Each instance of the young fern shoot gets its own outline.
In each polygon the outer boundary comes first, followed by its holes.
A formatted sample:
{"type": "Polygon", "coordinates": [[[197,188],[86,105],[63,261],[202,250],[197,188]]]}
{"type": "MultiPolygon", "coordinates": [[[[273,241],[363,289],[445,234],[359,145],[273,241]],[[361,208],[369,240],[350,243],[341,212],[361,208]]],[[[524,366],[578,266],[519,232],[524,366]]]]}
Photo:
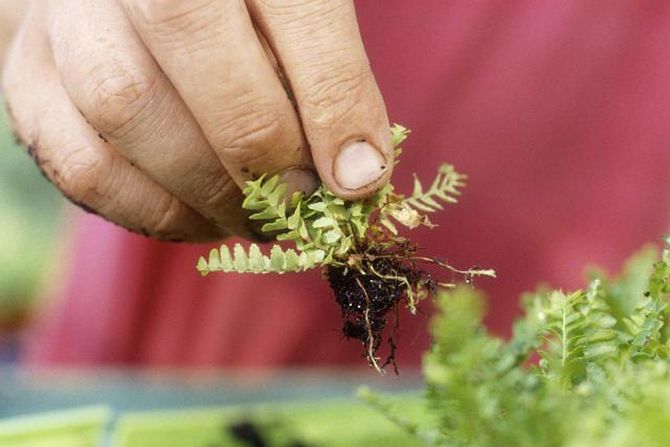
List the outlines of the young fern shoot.
{"type": "MultiPolygon", "coordinates": [[[[293,244],[293,248],[284,249],[275,243],[267,254],[254,243],[247,250],[239,243],[231,249],[224,244],[198,260],[197,269],[204,275],[214,272],[254,273],[258,274],[296,272],[321,268],[334,291],[337,302],[342,310],[344,336],[362,341],[368,361],[380,372],[386,364],[393,363],[393,341],[389,339],[391,353],[386,361],[380,364],[376,354],[381,342],[388,315],[403,298],[413,314],[418,302],[436,291],[438,286],[452,286],[434,281],[429,274],[417,268],[417,263],[433,263],[469,279],[476,275],[495,276],[494,271],[477,269],[459,270],[438,259],[418,256],[416,244],[399,235],[398,225],[413,229],[422,225],[434,227],[427,215],[443,209],[443,205],[456,202],[466,178],[447,163],[439,167],[436,177],[426,190],[416,175],[412,194],[407,197],[394,191],[393,185],[388,184],[367,200],[346,201],[336,196],[323,185],[307,198],[300,192],[286,198],[287,186],[279,181],[278,176],[264,177],[248,182],[243,191],[245,198],[242,207],[252,212],[249,218],[263,223],[261,229],[278,240],[293,244]]],[[[401,152],[400,145],[408,136],[409,130],[397,124],[391,128],[393,142],[397,155],[401,152]]]]}

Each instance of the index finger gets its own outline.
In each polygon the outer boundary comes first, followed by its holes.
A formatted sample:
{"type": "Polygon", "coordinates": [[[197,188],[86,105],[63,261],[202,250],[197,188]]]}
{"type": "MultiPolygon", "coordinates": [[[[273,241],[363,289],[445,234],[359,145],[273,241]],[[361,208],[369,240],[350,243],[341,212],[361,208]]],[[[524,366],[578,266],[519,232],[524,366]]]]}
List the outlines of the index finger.
{"type": "Polygon", "coordinates": [[[390,137],[389,124],[383,100],[371,70],[360,36],[353,2],[349,0],[312,0],[307,2],[294,0],[246,0],[254,18],[269,41],[289,80],[297,101],[303,129],[310,145],[313,159],[321,178],[332,191],[347,199],[357,199],[371,195],[389,180],[393,164],[393,150],[390,137]]]}

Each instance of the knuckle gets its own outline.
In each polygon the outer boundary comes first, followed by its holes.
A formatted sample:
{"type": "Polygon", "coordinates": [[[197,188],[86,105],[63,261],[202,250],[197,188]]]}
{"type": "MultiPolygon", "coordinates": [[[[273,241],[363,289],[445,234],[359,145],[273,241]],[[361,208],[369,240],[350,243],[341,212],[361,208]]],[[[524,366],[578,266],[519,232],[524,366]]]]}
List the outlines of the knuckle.
{"type": "Polygon", "coordinates": [[[215,1],[211,0],[191,0],[187,1],[179,0],[137,0],[135,6],[141,20],[155,32],[159,32],[163,30],[168,31],[172,33],[182,31],[186,32],[199,29],[208,24],[216,17],[220,7],[218,9],[215,1]]]}
{"type": "Polygon", "coordinates": [[[347,13],[351,14],[351,9],[347,2],[336,1],[324,2],[321,0],[294,0],[290,2],[283,0],[258,0],[265,14],[270,16],[274,21],[279,23],[283,27],[300,31],[309,32],[314,29],[323,28],[325,25],[333,27],[342,22],[342,17],[345,17],[347,13]]]}
{"type": "Polygon", "coordinates": [[[337,121],[347,114],[352,108],[361,103],[369,86],[370,80],[370,74],[367,67],[357,67],[349,65],[336,68],[321,70],[306,81],[304,106],[308,111],[311,118],[315,123],[337,121]]]}
{"type": "Polygon", "coordinates": [[[64,195],[72,199],[77,202],[91,206],[95,206],[101,196],[105,195],[105,188],[107,178],[109,171],[107,164],[102,160],[92,155],[87,154],[87,150],[73,151],[72,155],[66,159],[62,161],[62,169],[58,177],[58,187],[63,191],[64,195]]]}
{"type": "Polygon", "coordinates": [[[185,208],[179,199],[169,193],[165,193],[157,203],[157,206],[151,214],[148,227],[151,228],[154,233],[160,237],[173,233],[176,227],[178,227],[182,219],[185,208]]]}
{"type": "Polygon", "coordinates": [[[232,113],[225,115],[230,116],[223,125],[219,123],[216,127],[212,126],[213,131],[211,133],[215,146],[228,161],[237,162],[244,162],[260,155],[258,151],[275,145],[282,140],[282,117],[273,107],[248,105],[239,107],[232,113]]]}
{"type": "Polygon", "coordinates": [[[202,181],[202,186],[198,189],[201,205],[202,207],[207,209],[218,208],[231,202],[232,198],[239,189],[230,176],[224,175],[202,181]]]}
{"type": "Polygon", "coordinates": [[[142,113],[157,97],[158,75],[149,73],[145,70],[131,69],[118,65],[110,69],[104,64],[92,70],[84,98],[88,98],[84,113],[97,129],[112,136],[120,137],[137,121],[142,113]]]}

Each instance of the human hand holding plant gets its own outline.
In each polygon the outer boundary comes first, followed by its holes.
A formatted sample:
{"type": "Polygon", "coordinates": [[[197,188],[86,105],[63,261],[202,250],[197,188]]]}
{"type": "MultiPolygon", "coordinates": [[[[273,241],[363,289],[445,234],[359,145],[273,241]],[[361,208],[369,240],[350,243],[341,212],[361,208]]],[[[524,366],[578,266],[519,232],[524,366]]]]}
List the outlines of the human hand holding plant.
{"type": "Polygon", "coordinates": [[[3,88],[16,132],[47,177],[74,202],[132,230],[163,239],[193,241],[215,239],[232,234],[255,237],[242,206],[241,186],[265,174],[278,174],[290,189],[312,193],[322,180],[335,195],[349,200],[368,197],[387,182],[394,161],[385,109],[360,40],[353,4],[350,0],[314,0],[307,2],[271,0],[159,0],[34,0],[24,18],[7,59],[3,75],[3,88]]]}

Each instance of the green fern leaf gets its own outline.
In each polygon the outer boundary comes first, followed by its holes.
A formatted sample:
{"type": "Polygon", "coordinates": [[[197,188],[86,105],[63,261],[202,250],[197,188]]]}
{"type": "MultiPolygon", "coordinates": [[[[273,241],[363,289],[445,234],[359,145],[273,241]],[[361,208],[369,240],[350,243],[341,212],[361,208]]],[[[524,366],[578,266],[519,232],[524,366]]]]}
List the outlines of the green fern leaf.
{"type": "Polygon", "coordinates": [[[297,229],[300,225],[301,221],[301,211],[302,211],[300,207],[296,207],[296,208],[291,216],[287,219],[286,224],[286,228],[293,230],[297,229]]]}
{"type": "Polygon", "coordinates": [[[233,255],[234,253],[233,261],[233,265],[236,271],[242,273],[248,271],[249,268],[248,257],[244,249],[240,243],[236,243],[233,249],[233,255]]]}
{"type": "Polygon", "coordinates": [[[285,258],[286,262],[285,269],[287,271],[296,271],[300,270],[301,262],[300,258],[297,254],[295,250],[291,249],[285,250],[285,258]]]}
{"type": "Polygon", "coordinates": [[[323,234],[322,238],[326,245],[332,245],[336,243],[337,241],[341,239],[342,235],[343,234],[339,231],[334,229],[328,231],[323,234]]]}
{"type": "Polygon", "coordinates": [[[460,188],[464,186],[464,181],[466,177],[455,170],[452,165],[445,164],[439,168],[438,174],[432,183],[429,189],[424,191],[423,187],[419,179],[415,175],[414,187],[412,195],[404,200],[405,203],[421,211],[429,212],[433,212],[443,209],[442,205],[435,199],[439,199],[446,203],[454,203],[458,200],[456,198],[460,193],[460,188]]]}
{"type": "Polygon", "coordinates": [[[317,219],[312,224],[313,228],[330,228],[335,227],[339,224],[338,223],[334,218],[324,216],[317,219]]]}
{"type": "Polygon", "coordinates": [[[400,144],[406,140],[408,136],[411,131],[403,126],[399,124],[395,123],[391,128],[392,142],[393,146],[397,148],[400,144]]]}
{"type": "Polygon", "coordinates": [[[233,271],[234,269],[233,259],[230,251],[227,246],[223,245],[220,249],[220,255],[221,265],[222,271],[233,271]]]}
{"type": "Polygon", "coordinates": [[[286,265],[285,256],[283,250],[277,245],[273,245],[270,258],[271,262],[270,264],[273,271],[280,272],[286,270],[286,265]]]}
{"type": "Polygon", "coordinates": [[[251,244],[249,248],[248,257],[248,262],[250,271],[254,273],[259,273],[267,271],[264,260],[264,257],[261,252],[259,247],[255,244],[251,244]]]}
{"type": "Polygon", "coordinates": [[[212,270],[213,271],[217,271],[221,269],[221,263],[220,254],[219,250],[215,249],[212,249],[209,255],[208,268],[212,270]]]}
{"type": "Polygon", "coordinates": [[[254,244],[250,245],[247,252],[241,244],[235,244],[232,257],[228,246],[223,245],[220,250],[212,250],[208,261],[202,256],[198,261],[198,270],[204,275],[213,272],[229,272],[262,274],[267,273],[276,273],[297,272],[319,267],[324,260],[325,254],[324,250],[314,249],[298,253],[291,249],[284,251],[277,245],[273,245],[269,256],[264,255],[258,245],[254,244]]]}
{"type": "Polygon", "coordinates": [[[270,233],[285,230],[290,227],[287,219],[282,218],[278,218],[271,222],[265,223],[261,228],[262,232],[270,233]]]}
{"type": "Polygon", "coordinates": [[[202,255],[198,260],[197,265],[197,270],[204,276],[211,272],[210,271],[207,261],[202,255]]]}

